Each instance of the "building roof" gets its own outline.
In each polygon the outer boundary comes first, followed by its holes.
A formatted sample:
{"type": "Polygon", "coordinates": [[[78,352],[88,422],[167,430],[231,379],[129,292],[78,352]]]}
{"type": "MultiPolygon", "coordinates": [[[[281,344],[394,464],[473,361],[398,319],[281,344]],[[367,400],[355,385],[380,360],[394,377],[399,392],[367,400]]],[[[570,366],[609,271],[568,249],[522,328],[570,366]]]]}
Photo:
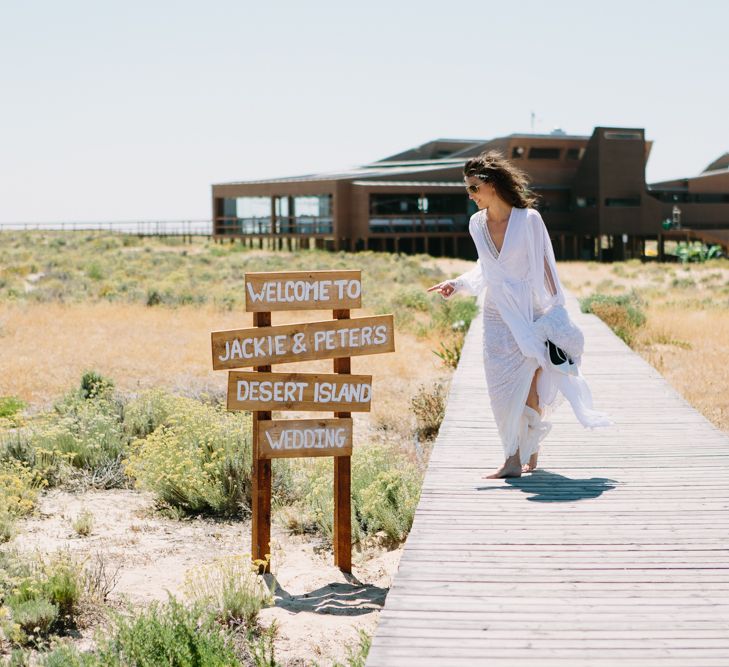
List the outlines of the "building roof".
{"type": "MultiPolygon", "coordinates": [[[[552,141],[574,141],[587,142],[591,137],[584,135],[571,135],[558,131],[547,134],[516,133],[487,140],[483,139],[465,139],[439,138],[371,163],[337,171],[278,178],[227,182],[215,185],[244,185],[364,179],[377,179],[381,182],[388,182],[392,176],[425,173],[429,171],[460,167],[467,159],[491,148],[502,148],[511,141],[516,140],[547,142],[552,141]]],[[[646,160],[650,150],[651,142],[646,141],[646,160]]],[[[729,162],[729,152],[719,159],[726,158],[729,162]]]]}
{"type": "Polygon", "coordinates": [[[456,187],[463,189],[464,185],[463,181],[407,181],[403,180],[389,181],[365,180],[357,180],[352,182],[352,185],[357,186],[391,186],[396,187],[411,186],[434,187],[456,187]]]}
{"type": "Polygon", "coordinates": [[[407,161],[402,161],[384,164],[378,163],[335,172],[304,175],[291,177],[222,183],[216,185],[263,184],[299,182],[304,181],[318,181],[343,180],[384,176],[401,175],[421,173],[451,167],[458,167],[464,163],[463,159],[442,159],[438,160],[422,160],[415,163],[407,161]]]}
{"type": "Polygon", "coordinates": [[[724,170],[729,169],[729,152],[726,152],[707,166],[702,173],[706,173],[724,170]]]}
{"type": "Polygon", "coordinates": [[[377,161],[377,163],[408,160],[437,159],[449,157],[469,147],[483,143],[484,139],[456,139],[440,138],[425,143],[421,145],[387,157],[377,161]]]}

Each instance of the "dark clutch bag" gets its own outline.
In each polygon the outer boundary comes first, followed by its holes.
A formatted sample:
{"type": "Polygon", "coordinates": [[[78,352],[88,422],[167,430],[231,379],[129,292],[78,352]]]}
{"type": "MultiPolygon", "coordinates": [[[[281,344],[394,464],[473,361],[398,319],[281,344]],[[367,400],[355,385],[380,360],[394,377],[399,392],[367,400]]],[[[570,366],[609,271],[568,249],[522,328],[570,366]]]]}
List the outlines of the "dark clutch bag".
{"type": "Polygon", "coordinates": [[[577,365],[567,354],[564,350],[556,345],[550,340],[546,340],[545,344],[548,350],[548,360],[552,368],[562,373],[576,376],[579,373],[577,365]]]}

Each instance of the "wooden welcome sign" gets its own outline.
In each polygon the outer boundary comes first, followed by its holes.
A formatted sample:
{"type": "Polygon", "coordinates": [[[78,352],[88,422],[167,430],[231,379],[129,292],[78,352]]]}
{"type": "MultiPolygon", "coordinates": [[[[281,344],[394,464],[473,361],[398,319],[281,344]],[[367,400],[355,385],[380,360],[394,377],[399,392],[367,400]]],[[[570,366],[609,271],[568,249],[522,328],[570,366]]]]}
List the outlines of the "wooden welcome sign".
{"type": "Polygon", "coordinates": [[[342,571],[351,572],[351,457],[353,446],[352,412],[370,411],[372,388],[372,376],[351,374],[351,357],[395,351],[393,315],[350,318],[350,309],[361,307],[361,272],[357,270],[304,272],[248,273],[245,278],[246,311],[254,314],[254,328],[211,333],[212,363],[215,370],[253,367],[254,371],[230,371],[228,378],[227,409],[252,411],[253,420],[252,558],[264,560],[270,548],[271,498],[271,458],[323,456],[334,456],[334,562],[342,571]],[[332,309],[334,319],[307,323],[271,326],[271,311],[332,309]],[[271,372],[271,364],[333,358],[333,374],[271,372]],[[334,419],[272,420],[271,410],[334,411],[334,419]]]}

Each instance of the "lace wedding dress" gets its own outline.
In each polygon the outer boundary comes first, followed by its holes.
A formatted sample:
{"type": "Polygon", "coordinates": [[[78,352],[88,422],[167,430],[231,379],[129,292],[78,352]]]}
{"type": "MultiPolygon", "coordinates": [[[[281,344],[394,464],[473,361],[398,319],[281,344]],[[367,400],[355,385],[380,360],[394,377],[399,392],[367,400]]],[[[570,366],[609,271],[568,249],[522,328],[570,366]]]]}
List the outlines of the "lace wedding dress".
{"type": "Polygon", "coordinates": [[[593,409],[591,392],[579,369],[581,358],[575,359],[578,369],[578,375],[567,375],[556,370],[548,363],[544,338],[533,322],[555,305],[564,305],[565,299],[557,273],[554,255],[547,231],[539,212],[533,209],[512,208],[501,250],[497,250],[488,230],[485,210],[477,212],[470,219],[469,230],[478,251],[478,260],[475,268],[452,281],[456,292],[466,292],[477,295],[487,288],[483,310],[483,336],[484,366],[490,401],[506,458],[519,452],[521,464],[527,463],[551,428],[548,417],[566,397],[580,422],[590,428],[611,425],[607,416],[593,409]],[[537,383],[540,413],[525,405],[534,374],[539,367],[543,368],[537,383]]]}

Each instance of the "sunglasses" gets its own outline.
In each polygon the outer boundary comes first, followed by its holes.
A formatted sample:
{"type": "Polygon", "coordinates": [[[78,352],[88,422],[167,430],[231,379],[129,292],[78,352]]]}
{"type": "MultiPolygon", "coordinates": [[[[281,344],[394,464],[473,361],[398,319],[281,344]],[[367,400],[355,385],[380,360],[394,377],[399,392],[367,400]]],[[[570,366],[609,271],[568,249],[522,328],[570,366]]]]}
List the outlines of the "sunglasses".
{"type": "MultiPolygon", "coordinates": [[[[480,183],[478,184],[470,184],[465,186],[467,191],[472,194],[476,194],[479,190],[480,186],[484,183],[480,183]]],[[[484,182],[488,182],[488,176],[485,174],[473,174],[472,176],[480,179],[484,182]]]]}

